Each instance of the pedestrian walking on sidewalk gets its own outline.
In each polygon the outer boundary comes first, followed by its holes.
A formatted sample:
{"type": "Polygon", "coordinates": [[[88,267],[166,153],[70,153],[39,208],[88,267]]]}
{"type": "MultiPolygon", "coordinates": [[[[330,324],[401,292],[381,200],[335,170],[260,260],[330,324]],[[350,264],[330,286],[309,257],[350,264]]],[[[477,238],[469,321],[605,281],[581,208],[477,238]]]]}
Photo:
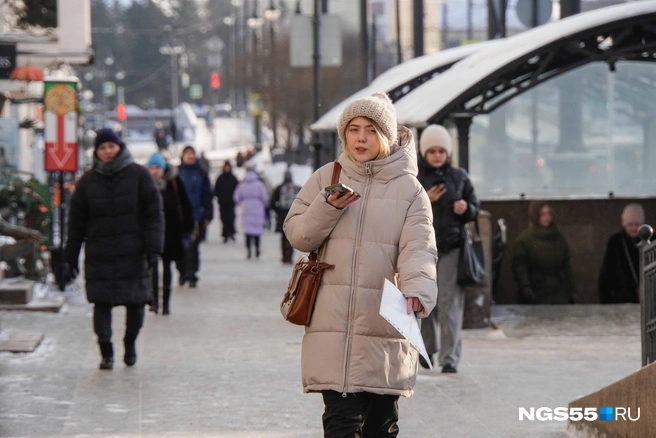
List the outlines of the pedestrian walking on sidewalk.
{"type": "Polygon", "coordinates": [[[283,223],[297,195],[301,188],[293,183],[291,171],[287,170],[285,173],[283,183],[276,187],[272,195],[270,202],[271,208],[276,212],[276,226],[275,231],[281,235],[282,264],[293,264],[293,248],[283,231],[283,223]]]}
{"type": "Polygon", "coordinates": [[[181,163],[179,171],[179,177],[183,184],[192,207],[196,229],[188,246],[185,251],[185,256],[176,262],[180,276],[178,281],[181,286],[188,282],[190,287],[195,288],[198,281],[197,274],[200,268],[200,243],[205,240],[206,230],[213,217],[212,193],[208,174],[202,170],[193,147],[188,145],[183,148],[181,159],[181,163]]]}
{"type": "Polygon", "coordinates": [[[84,174],[80,180],[71,201],[68,226],[68,237],[65,254],[69,276],[74,279],[79,272],[78,261],[81,245],[85,243],[85,267],[86,293],[88,301],[94,304],[93,320],[102,358],[100,369],[113,369],[112,308],[116,306],[125,306],[127,310],[124,344],[125,349],[124,362],[130,367],[137,361],[136,340],[143,323],[145,305],[152,302],[152,282],[151,271],[156,264],[164,246],[164,220],[161,196],[152,177],[144,167],[135,163],[128,149],[112,129],[100,129],[96,134],[93,168],[84,174]]]}
{"type": "Polygon", "coordinates": [[[637,245],[640,241],[638,234],[639,227],[645,223],[645,215],[643,207],[637,203],[631,203],[625,206],[621,216],[622,230],[615,233],[609,238],[600,271],[599,280],[599,303],[639,303],[640,263],[640,251],[637,245]]]}
{"type": "MultiPolygon", "coordinates": [[[[480,204],[475,194],[474,188],[465,170],[453,166],[450,159],[452,148],[451,136],[444,126],[430,125],[422,133],[419,147],[421,159],[418,178],[430,198],[432,208],[439,260],[437,264],[437,282],[438,292],[437,305],[426,319],[422,320],[421,331],[427,351],[432,362],[433,355],[439,351],[438,361],[443,373],[455,373],[461,356],[462,341],[461,337],[465,298],[465,289],[457,283],[457,271],[466,223],[475,220],[480,210],[480,204]]],[[[420,358],[422,366],[428,369],[428,364],[420,358]]]]}
{"type": "Polygon", "coordinates": [[[243,181],[238,184],[235,190],[233,198],[236,204],[240,206],[241,212],[242,229],[245,234],[245,241],[247,249],[247,258],[251,259],[252,255],[251,246],[254,246],[256,259],[261,256],[260,237],[265,227],[266,219],[266,209],[269,197],[267,189],[265,185],[254,170],[248,169],[243,181]]]}
{"type": "Polygon", "coordinates": [[[571,268],[569,247],[565,238],[557,228],[551,206],[546,201],[530,201],[528,207],[529,227],[517,237],[513,245],[512,254],[512,267],[514,278],[519,290],[519,295],[518,299],[520,304],[563,304],[574,303],[575,285],[571,268]]]}
{"type": "MultiPolygon", "coordinates": [[[[168,165],[160,153],[153,153],[146,165],[154,179],[162,197],[165,222],[165,232],[164,249],[162,255],[162,313],[166,315],[170,314],[170,303],[172,274],[171,263],[184,256],[184,245],[187,244],[194,229],[194,221],[192,208],[181,180],[178,176],[176,168],[168,165]]],[[[153,302],[149,309],[157,314],[159,310],[159,271],[157,263],[152,271],[153,293],[153,302]]]]}
{"type": "Polygon", "coordinates": [[[228,160],[224,164],[222,174],[218,176],[215,184],[214,193],[217,199],[222,225],[222,234],[223,242],[227,243],[229,239],[235,241],[235,236],[236,232],[235,225],[235,202],[233,198],[235,190],[238,184],[238,180],[232,172],[232,166],[228,160]]]}
{"type": "Polygon", "coordinates": [[[429,198],[417,180],[417,159],[412,132],[404,127],[397,127],[394,107],[386,94],[377,93],[351,102],[339,117],[338,132],[344,150],[338,160],[341,166],[339,181],[356,191],[342,196],[337,192],[330,194],[323,189],[331,184],[334,163],[330,163],[317,170],[305,184],[295,200],[285,221],[284,231],[294,247],[303,252],[315,251],[327,239],[322,261],[336,266],[324,272],[311,323],[306,327],[302,345],[301,369],[304,392],[321,392],[324,402],[323,426],[325,437],[352,437],[357,436],[396,437],[398,433],[398,397],[412,395],[417,373],[418,351],[378,313],[385,279],[394,282],[397,273],[400,289],[407,300],[407,312],[425,318],[435,305],[437,293],[436,276],[437,256],[429,198]]]}

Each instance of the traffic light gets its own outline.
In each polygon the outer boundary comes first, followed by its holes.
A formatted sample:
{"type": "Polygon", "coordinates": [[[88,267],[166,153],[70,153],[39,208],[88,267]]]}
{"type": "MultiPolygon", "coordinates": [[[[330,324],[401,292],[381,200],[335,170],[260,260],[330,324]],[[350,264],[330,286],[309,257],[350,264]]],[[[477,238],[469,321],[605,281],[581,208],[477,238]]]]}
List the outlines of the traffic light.
{"type": "Polygon", "coordinates": [[[214,72],[215,73],[211,73],[210,78],[210,87],[213,89],[219,89],[220,87],[220,77],[218,73],[214,72]]]}
{"type": "Polygon", "coordinates": [[[118,104],[116,108],[117,115],[117,119],[122,122],[126,120],[127,118],[125,106],[124,104],[118,104]]]}

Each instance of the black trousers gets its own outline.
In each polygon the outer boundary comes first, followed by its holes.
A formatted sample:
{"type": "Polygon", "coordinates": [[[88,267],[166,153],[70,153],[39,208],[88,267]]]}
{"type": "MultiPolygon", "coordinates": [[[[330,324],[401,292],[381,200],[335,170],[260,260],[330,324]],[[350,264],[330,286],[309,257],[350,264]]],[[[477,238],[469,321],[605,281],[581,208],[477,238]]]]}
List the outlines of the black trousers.
{"type": "Polygon", "coordinates": [[[250,259],[251,255],[251,244],[252,242],[254,246],[256,251],[256,256],[259,257],[260,253],[260,236],[258,236],[246,235],[246,246],[248,250],[248,256],[250,259]]]}
{"type": "Polygon", "coordinates": [[[220,217],[222,224],[222,237],[227,238],[233,237],[236,233],[235,226],[235,210],[234,205],[230,207],[220,207],[220,217]]]}
{"type": "Polygon", "coordinates": [[[399,431],[398,424],[398,396],[388,395],[381,395],[364,392],[350,393],[345,397],[335,391],[322,391],[325,407],[325,411],[322,417],[325,438],[368,438],[397,437],[399,431]]]}
{"type": "MultiPolygon", "coordinates": [[[[99,344],[110,343],[112,335],[112,305],[96,303],[94,307],[94,329],[97,336],[99,344]]],[[[135,341],[143,324],[145,305],[126,305],[126,327],[124,339],[131,341],[135,341]]]]}
{"type": "Polygon", "coordinates": [[[182,259],[175,262],[181,277],[188,281],[198,281],[197,273],[200,267],[200,252],[199,248],[203,239],[200,237],[205,235],[205,227],[203,223],[199,223],[199,233],[198,237],[190,242],[182,259]]]}
{"type": "Polygon", "coordinates": [[[282,234],[281,240],[282,258],[283,263],[290,263],[292,262],[293,254],[293,248],[291,244],[287,238],[284,232],[280,234],[282,234]]]}
{"type": "MultiPolygon", "coordinates": [[[[163,272],[162,277],[163,301],[164,306],[168,307],[171,292],[172,272],[171,264],[173,260],[167,259],[162,259],[163,272]]],[[[155,309],[159,309],[159,263],[152,270],[153,303],[152,305],[155,309]]]]}

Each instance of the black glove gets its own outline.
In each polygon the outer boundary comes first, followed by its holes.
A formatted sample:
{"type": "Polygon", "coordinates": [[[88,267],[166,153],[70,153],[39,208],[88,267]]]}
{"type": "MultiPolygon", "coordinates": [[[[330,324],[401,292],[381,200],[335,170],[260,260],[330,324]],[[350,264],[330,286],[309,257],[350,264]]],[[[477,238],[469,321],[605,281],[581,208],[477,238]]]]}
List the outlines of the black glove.
{"type": "Polygon", "coordinates": [[[156,254],[147,254],[147,258],[148,268],[151,270],[155,268],[156,267],[159,260],[159,256],[156,254]]]}
{"type": "Polygon", "coordinates": [[[75,263],[66,263],[66,274],[69,280],[70,281],[74,280],[78,275],[79,273],[79,268],[77,264],[75,263]]]}

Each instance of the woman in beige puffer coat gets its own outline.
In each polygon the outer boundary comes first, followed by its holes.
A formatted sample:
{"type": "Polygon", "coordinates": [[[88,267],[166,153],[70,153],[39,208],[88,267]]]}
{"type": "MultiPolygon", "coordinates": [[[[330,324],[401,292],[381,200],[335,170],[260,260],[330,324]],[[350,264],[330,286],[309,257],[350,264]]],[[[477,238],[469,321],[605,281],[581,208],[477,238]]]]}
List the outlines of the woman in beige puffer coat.
{"type": "Polygon", "coordinates": [[[384,279],[394,282],[395,274],[399,273],[398,286],[408,300],[408,313],[414,310],[419,318],[427,316],[435,305],[437,295],[436,278],[437,254],[430,201],[416,177],[418,171],[415,145],[412,134],[407,128],[397,127],[394,107],[386,95],[378,93],[352,102],[341,116],[338,128],[344,151],[338,160],[342,167],[339,180],[357,192],[338,197],[337,193],[328,196],[323,189],[330,185],[334,163],[330,163],[317,170],[306,183],[295,200],[284,224],[284,230],[293,247],[304,252],[315,250],[327,239],[323,261],[336,267],[324,272],[311,323],[307,326],[302,346],[302,384],[305,392],[322,392],[325,404],[323,422],[325,437],[382,436],[395,437],[398,433],[398,397],[412,395],[417,373],[418,352],[379,313],[384,279]]]}

